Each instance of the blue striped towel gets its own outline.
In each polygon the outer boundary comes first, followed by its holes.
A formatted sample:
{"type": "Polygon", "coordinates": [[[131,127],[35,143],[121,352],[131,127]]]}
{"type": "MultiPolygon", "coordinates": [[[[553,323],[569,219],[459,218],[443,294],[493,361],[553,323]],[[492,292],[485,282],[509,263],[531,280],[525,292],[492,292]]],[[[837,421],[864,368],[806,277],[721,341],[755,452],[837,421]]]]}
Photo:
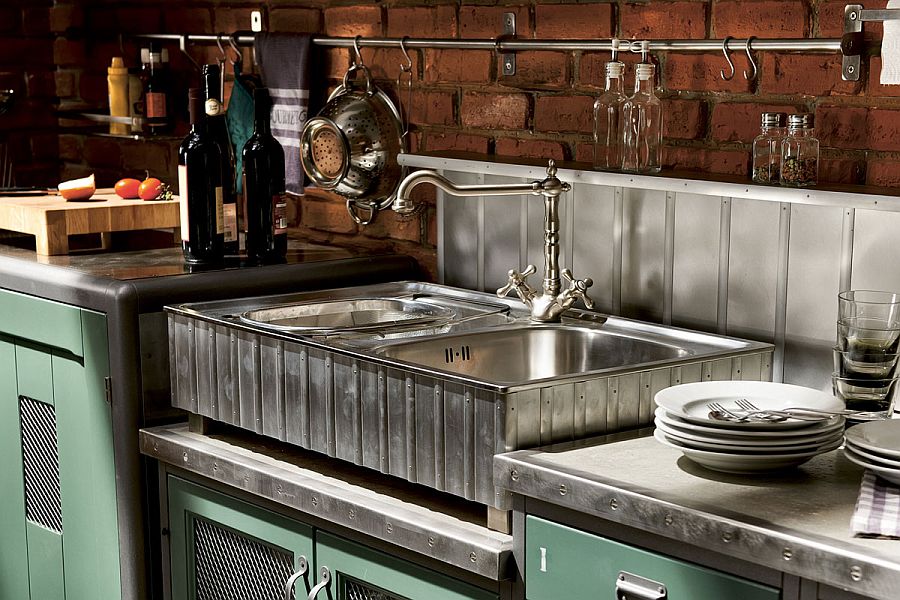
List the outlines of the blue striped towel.
{"type": "Polygon", "coordinates": [[[851,530],[854,536],[861,537],[871,537],[900,538],[900,488],[880,478],[870,470],[866,470],[864,474],[859,495],[851,523],[851,530]]]}

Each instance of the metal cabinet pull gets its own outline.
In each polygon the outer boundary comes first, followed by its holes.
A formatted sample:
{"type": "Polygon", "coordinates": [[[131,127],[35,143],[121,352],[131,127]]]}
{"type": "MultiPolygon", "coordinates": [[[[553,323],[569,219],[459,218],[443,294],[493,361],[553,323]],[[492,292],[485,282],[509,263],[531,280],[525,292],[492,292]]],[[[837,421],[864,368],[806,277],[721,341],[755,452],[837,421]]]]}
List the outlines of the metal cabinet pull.
{"type": "Polygon", "coordinates": [[[666,586],[658,582],[651,580],[624,571],[620,571],[617,577],[616,584],[616,600],[667,600],[667,591],[666,586]]]}
{"type": "Polygon", "coordinates": [[[299,568],[297,572],[292,575],[285,583],[285,600],[294,600],[294,587],[298,579],[303,578],[307,594],[310,594],[310,585],[308,577],[309,569],[308,561],[305,556],[301,555],[298,560],[298,564],[299,568]]]}
{"type": "Polygon", "coordinates": [[[332,596],[330,588],[331,578],[331,574],[327,566],[323,566],[320,571],[321,575],[321,579],[319,583],[315,585],[309,593],[308,600],[315,600],[322,589],[326,589],[327,599],[332,600],[332,596]]]}

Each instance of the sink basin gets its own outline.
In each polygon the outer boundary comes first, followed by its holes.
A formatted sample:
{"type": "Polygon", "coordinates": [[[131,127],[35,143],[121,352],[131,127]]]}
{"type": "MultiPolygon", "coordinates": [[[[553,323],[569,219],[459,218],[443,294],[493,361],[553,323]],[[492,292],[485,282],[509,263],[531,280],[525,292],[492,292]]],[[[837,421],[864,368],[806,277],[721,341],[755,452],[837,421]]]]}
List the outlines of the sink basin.
{"type": "Polygon", "coordinates": [[[639,367],[653,363],[690,357],[694,352],[681,347],[580,326],[546,325],[478,331],[400,343],[375,349],[376,353],[383,357],[502,385],[519,385],[537,381],[624,367],[639,367]]]}

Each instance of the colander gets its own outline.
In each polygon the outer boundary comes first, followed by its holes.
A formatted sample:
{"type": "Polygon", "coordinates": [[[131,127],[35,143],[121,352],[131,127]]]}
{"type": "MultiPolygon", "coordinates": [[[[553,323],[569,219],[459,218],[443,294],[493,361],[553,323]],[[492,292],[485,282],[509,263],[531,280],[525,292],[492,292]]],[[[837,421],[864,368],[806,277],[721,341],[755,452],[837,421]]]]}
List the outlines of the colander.
{"type": "Polygon", "coordinates": [[[378,211],[391,205],[403,171],[397,161],[397,155],[404,150],[403,129],[399,112],[388,96],[373,83],[368,68],[361,64],[353,64],[345,75],[342,84],[330,95],[327,103],[317,116],[307,121],[301,134],[301,163],[305,172],[320,188],[333,191],[346,198],[348,211],[356,222],[364,225],[371,222],[378,211]],[[351,77],[356,71],[362,75],[364,86],[351,77]],[[360,217],[360,211],[368,211],[368,217],[360,217]]]}

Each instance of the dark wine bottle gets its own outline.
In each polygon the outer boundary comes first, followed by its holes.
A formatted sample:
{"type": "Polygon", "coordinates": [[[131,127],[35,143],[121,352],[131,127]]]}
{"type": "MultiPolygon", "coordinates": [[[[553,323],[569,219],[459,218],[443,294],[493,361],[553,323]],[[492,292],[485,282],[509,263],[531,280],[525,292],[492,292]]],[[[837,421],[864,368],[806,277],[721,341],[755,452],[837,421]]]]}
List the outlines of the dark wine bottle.
{"type": "Polygon", "coordinates": [[[179,147],[178,164],[182,247],[185,260],[190,265],[219,264],[223,258],[224,229],[222,172],[223,158],[219,145],[211,136],[208,130],[208,119],[205,114],[203,94],[195,87],[189,91],[189,101],[191,129],[179,147]]]}
{"type": "Polygon", "coordinates": [[[235,166],[234,151],[228,131],[224,107],[221,96],[221,72],[219,66],[215,64],[209,64],[202,67],[202,77],[204,82],[205,96],[205,102],[204,106],[208,123],[207,128],[211,137],[220,147],[223,158],[223,202],[225,255],[237,255],[239,251],[238,226],[238,215],[235,191],[235,166]]]}
{"type": "Polygon", "coordinates": [[[267,88],[256,88],[254,92],[255,115],[253,135],[249,138],[242,150],[243,171],[243,191],[246,209],[247,227],[247,253],[250,260],[258,262],[283,262],[287,248],[285,174],[284,152],[280,143],[272,136],[270,123],[271,100],[267,88]]]}

